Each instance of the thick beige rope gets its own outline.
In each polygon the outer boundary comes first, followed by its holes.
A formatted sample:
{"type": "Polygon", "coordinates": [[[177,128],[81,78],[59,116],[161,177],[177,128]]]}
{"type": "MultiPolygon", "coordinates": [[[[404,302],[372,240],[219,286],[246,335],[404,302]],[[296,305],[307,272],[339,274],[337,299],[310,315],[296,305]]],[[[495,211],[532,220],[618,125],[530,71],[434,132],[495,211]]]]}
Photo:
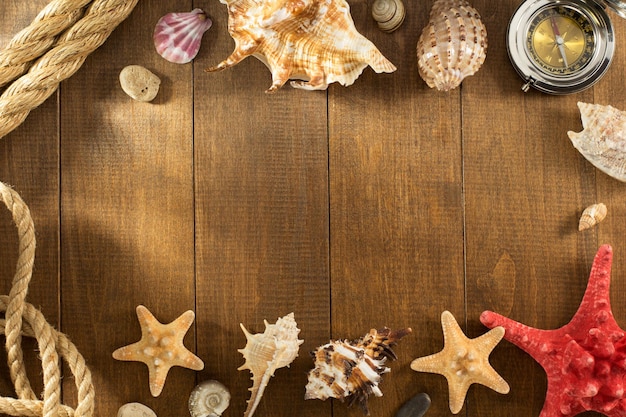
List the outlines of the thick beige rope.
{"type": "Polygon", "coordinates": [[[74,346],[65,335],[53,329],[47,322],[41,312],[25,301],[29,283],[32,276],[35,252],[35,240],[34,227],[28,207],[14,190],[0,182],[0,198],[12,213],[19,237],[19,254],[15,276],[8,296],[0,296],[0,310],[5,311],[6,320],[0,322],[0,331],[6,335],[6,347],[10,372],[18,399],[0,397],[0,413],[16,416],[57,417],[65,416],[72,417],[92,416],[94,411],[94,390],[90,373],[83,358],[74,346]],[[38,400],[31,387],[25,370],[21,345],[22,335],[35,337],[38,343],[42,364],[44,384],[43,400],[38,400]],[[75,410],[61,404],[61,385],[60,356],[66,361],[74,377],[78,393],[78,404],[75,410]]]}
{"type": "Polygon", "coordinates": [[[53,0],[40,12],[30,25],[15,35],[5,49],[0,52],[0,86],[4,85],[25,73],[32,61],[38,58],[51,48],[56,40],[58,35],[72,25],[83,16],[84,7],[93,0],[53,0]]]}
{"type": "MultiPolygon", "coordinates": [[[[37,107],[56,91],[60,82],[72,76],[82,65],[88,55],[104,43],[111,33],[133,10],[139,0],[93,0],[85,12],[84,16],[58,37],[53,47],[34,63],[28,72],[10,84],[0,97],[0,137],[4,136],[20,125],[26,118],[32,109],[37,107]]],[[[75,1],[67,0],[55,3],[78,3],[75,1]]]]}

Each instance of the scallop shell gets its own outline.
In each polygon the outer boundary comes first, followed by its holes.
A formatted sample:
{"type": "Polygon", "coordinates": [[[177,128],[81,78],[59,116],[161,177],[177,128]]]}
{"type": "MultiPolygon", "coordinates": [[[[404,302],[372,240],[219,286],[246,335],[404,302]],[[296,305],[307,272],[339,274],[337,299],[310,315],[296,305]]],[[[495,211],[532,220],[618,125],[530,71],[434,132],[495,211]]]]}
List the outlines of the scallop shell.
{"type": "Polygon", "coordinates": [[[588,229],[601,222],[606,217],[607,213],[607,208],[605,204],[601,203],[597,203],[585,208],[580,218],[578,230],[581,231],[588,229]]]}
{"type": "Polygon", "coordinates": [[[191,417],[219,417],[228,407],[230,403],[231,395],[228,389],[221,382],[214,380],[207,380],[197,385],[191,393],[188,404],[191,417]]]}
{"type": "Polygon", "coordinates": [[[420,75],[429,87],[444,91],[448,91],[459,86],[463,79],[474,74],[479,70],[486,58],[487,40],[486,28],[478,12],[466,0],[437,0],[431,10],[429,23],[423,30],[417,45],[418,70],[420,75]]]}
{"type": "Polygon", "coordinates": [[[404,21],[406,11],[403,2],[400,0],[376,0],[372,6],[372,16],[377,23],[379,29],[385,32],[390,33],[398,29],[404,21]]]}
{"type": "Polygon", "coordinates": [[[592,164],[597,168],[608,175],[621,181],[626,181],[626,112],[617,109],[609,105],[592,104],[579,102],[578,106],[580,110],[582,123],[584,129],[580,132],[567,131],[567,133],[574,147],[592,164]]]}
{"type": "Polygon", "coordinates": [[[350,405],[358,401],[365,414],[369,414],[367,406],[367,398],[372,394],[379,397],[383,395],[378,385],[381,380],[381,375],[390,371],[385,365],[387,359],[398,359],[391,348],[400,339],[411,332],[410,328],[394,331],[387,328],[379,330],[373,329],[362,338],[354,341],[333,341],[320,347],[312,354],[315,361],[315,368],[309,372],[305,395],[305,399],[316,399],[325,400],[329,398],[335,398],[341,400],[348,399],[350,405]]]}
{"type": "Polygon", "coordinates": [[[190,12],[178,13],[170,13],[160,18],[156,25],[153,35],[154,43],[157,51],[162,57],[171,62],[181,64],[190,62],[198,53],[203,35],[211,27],[212,22],[203,10],[196,8],[190,12]]]}
{"type": "Polygon", "coordinates": [[[324,90],[334,81],[346,86],[353,84],[366,66],[370,65],[376,73],[396,71],[396,67],[382,55],[375,45],[357,31],[349,11],[349,6],[346,0],[219,0],[228,6],[228,30],[235,42],[235,49],[229,57],[215,66],[207,68],[209,72],[222,70],[234,66],[250,55],[254,56],[268,66],[272,75],[272,84],[266,92],[274,92],[291,79],[303,80],[291,82],[292,87],[310,90],[324,90]]]}
{"type": "Polygon", "coordinates": [[[265,320],[265,333],[251,334],[241,323],[240,325],[248,341],[244,348],[237,350],[244,356],[245,362],[238,370],[251,370],[253,385],[250,389],[251,395],[244,417],[252,417],[260,401],[264,391],[270,379],[278,368],[288,367],[298,355],[299,347],[304,341],[297,338],[300,331],[297,327],[293,313],[278,319],[275,324],[270,324],[265,320]]]}

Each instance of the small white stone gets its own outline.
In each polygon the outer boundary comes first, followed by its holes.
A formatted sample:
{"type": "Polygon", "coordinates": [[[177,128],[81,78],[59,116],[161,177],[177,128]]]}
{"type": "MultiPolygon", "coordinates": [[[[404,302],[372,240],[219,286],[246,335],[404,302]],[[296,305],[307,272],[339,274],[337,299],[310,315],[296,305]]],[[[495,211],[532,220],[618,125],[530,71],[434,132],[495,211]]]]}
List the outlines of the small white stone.
{"type": "Polygon", "coordinates": [[[121,86],[124,92],[137,101],[148,102],[153,100],[158,93],[161,81],[157,76],[142,66],[136,65],[129,65],[120,72],[119,78],[121,86]]]}
{"type": "Polygon", "coordinates": [[[134,402],[122,405],[118,410],[117,417],[157,417],[156,413],[148,407],[140,403],[134,402]]]}

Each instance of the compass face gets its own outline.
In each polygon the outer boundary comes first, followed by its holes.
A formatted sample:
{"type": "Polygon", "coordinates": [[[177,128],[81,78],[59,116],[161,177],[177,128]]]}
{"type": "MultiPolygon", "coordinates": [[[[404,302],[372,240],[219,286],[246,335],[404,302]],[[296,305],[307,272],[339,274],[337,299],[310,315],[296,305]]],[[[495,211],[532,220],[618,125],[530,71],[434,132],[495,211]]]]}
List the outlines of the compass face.
{"type": "Polygon", "coordinates": [[[595,37],[592,25],[587,16],[573,8],[562,6],[554,6],[542,10],[531,19],[527,36],[526,47],[530,57],[542,70],[554,75],[566,75],[579,71],[591,61],[595,50],[595,37]]]}

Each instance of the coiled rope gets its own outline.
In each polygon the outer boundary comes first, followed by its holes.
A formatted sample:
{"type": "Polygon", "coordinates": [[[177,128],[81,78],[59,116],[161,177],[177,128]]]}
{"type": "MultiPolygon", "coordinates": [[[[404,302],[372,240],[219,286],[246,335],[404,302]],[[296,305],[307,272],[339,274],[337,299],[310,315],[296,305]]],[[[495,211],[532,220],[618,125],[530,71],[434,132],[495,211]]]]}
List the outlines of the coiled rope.
{"type": "Polygon", "coordinates": [[[5,312],[5,320],[0,320],[0,331],[6,335],[6,347],[11,378],[18,398],[0,397],[0,413],[16,416],[49,417],[65,417],[92,416],[94,411],[94,390],[90,372],[85,364],[85,360],[65,335],[53,329],[41,313],[32,305],[25,301],[33,269],[35,253],[35,236],[33,222],[28,208],[17,192],[0,181],[0,197],[13,216],[13,220],[17,228],[19,239],[19,253],[16,270],[9,296],[0,296],[0,310],[5,312]],[[43,400],[38,400],[31,387],[25,370],[21,342],[23,335],[36,338],[42,363],[44,385],[43,400]],[[63,358],[68,365],[74,377],[77,389],[78,402],[76,410],[61,404],[61,375],[59,358],[63,358]]]}
{"type": "Polygon", "coordinates": [[[104,43],[111,33],[133,10],[139,0],[53,0],[34,20],[29,26],[17,34],[0,54],[0,86],[15,79],[0,96],[0,137],[4,136],[19,126],[33,109],[37,107],[56,91],[60,82],[70,77],[81,67],[88,55],[104,43]],[[24,74],[30,64],[30,69],[24,74]]]}

